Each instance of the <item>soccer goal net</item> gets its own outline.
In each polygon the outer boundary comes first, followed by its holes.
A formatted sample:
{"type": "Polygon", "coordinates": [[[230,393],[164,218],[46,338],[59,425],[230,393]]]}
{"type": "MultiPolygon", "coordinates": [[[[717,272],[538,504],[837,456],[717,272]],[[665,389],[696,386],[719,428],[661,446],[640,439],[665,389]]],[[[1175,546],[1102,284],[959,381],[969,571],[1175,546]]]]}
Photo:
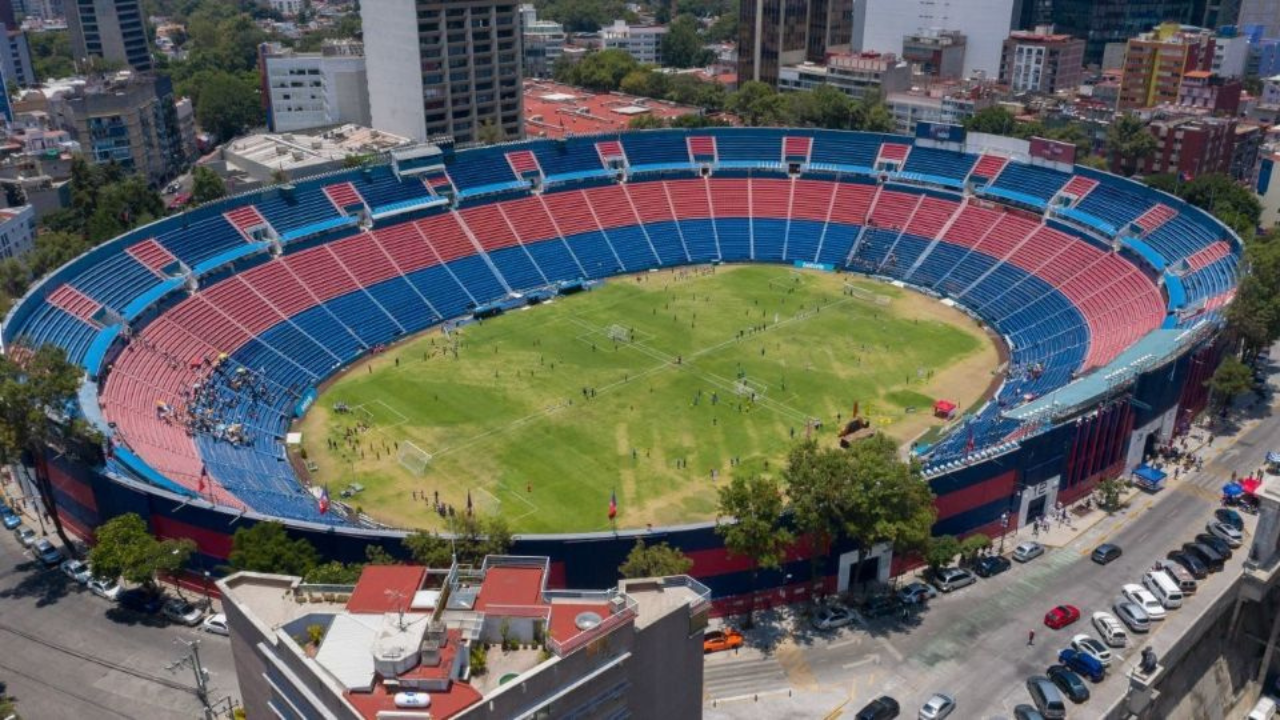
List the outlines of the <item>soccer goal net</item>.
{"type": "Polygon", "coordinates": [[[422,476],[432,460],[432,455],[409,441],[401,441],[398,452],[398,460],[400,464],[416,476],[422,476]]]}
{"type": "Polygon", "coordinates": [[[886,306],[890,304],[891,300],[889,297],[868,291],[851,284],[847,283],[844,286],[844,291],[846,295],[881,306],[886,306]]]}
{"type": "Polygon", "coordinates": [[[623,326],[616,324],[608,326],[606,333],[607,337],[614,342],[623,343],[631,342],[633,338],[631,330],[623,326]]]}
{"type": "Polygon", "coordinates": [[[746,377],[742,377],[735,381],[733,390],[735,395],[752,400],[762,399],[766,395],[768,386],[746,377]]]}

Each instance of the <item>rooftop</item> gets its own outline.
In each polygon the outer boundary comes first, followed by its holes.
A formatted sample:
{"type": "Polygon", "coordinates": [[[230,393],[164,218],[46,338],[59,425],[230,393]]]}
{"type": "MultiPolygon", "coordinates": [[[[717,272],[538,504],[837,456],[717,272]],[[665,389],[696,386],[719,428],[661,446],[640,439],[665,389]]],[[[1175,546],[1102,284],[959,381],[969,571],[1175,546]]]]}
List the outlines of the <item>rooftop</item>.
{"type": "Polygon", "coordinates": [[[582,88],[546,81],[526,79],[524,83],[524,110],[527,132],[530,137],[544,137],[557,138],[573,135],[627,131],[632,117],[645,114],[665,119],[702,112],[698,108],[620,93],[598,93],[582,88]]]}
{"type": "Polygon", "coordinates": [[[232,158],[237,158],[286,171],[340,161],[350,156],[377,153],[412,144],[410,139],[382,131],[351,124],[347,124],[324,131],[310,134],[294,133],[265,133],[247,136],[234,140],[226,146],[226,152],[232,158]]]}

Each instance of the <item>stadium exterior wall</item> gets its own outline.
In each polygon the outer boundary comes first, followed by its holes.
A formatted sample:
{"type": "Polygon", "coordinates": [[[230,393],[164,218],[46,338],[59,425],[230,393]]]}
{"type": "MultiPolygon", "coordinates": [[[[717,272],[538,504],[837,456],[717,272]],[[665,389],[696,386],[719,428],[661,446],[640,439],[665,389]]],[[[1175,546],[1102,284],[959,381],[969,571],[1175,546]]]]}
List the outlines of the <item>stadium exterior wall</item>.
{"type": "MultiPolygon", "coordinates": [[[[940,516],[934,534],[965,535],[981,531],[995,538],[1001,533],[1003,513],[1011,513],[1010,532],[1027,519],[1022,494],[1029,488],[1051,487],[1051,495],[1064,504],[1085,496],[1103,476],[1125,472],[1135,428],[1176,408],[1180,424],[1187,421],[1205,406],[1203,383],[1221,353],[1221,343],[1198,348],[1138,378],[1130,395],[1109,401],[1085,416],[1023,440],[1016,451],[930,479],[940,516]]],[[[818,581],[828,590],[834,589],[842,555],[857,550],[851,541],[842,538],[817,562],[818,578],[812,578],[812,549],[804,537],[792,548],[781,570],[764,572],[753,582],[749,559],[729,555],[711,523],[607,533],[517,536],[513,553],[549,556],[552,562],[553,587],[608,587],[615,584],[617,568],[639,537],[650,543],[667,542],[688,554],[695,561],[691,574],[711,587],[720,613],[744,610],[753,591],[759,606],[802,599],[818,581]]],[[[197,543],[196,566],[214,571],[225,565],[235,530],[271,518],[217,508],[113,475],[52,451],[44,458],[61,520],[70,532],[88,540],[99,524],[129,511],[143,517],[158,537],[189,537],[197,543]]],[[[378,544],[395,555],[403,555],[402,532],[341,528],[285,521],[293,535],[309,539],[326,558],[350,562],[364,560],[367,545],[378,544]]],[[[916,564],[912,558],[896,558],[892,566],[895,574],[916,564]]],[[[864,568],[859,577],[876,577],[878,568],[864,568]]]]}

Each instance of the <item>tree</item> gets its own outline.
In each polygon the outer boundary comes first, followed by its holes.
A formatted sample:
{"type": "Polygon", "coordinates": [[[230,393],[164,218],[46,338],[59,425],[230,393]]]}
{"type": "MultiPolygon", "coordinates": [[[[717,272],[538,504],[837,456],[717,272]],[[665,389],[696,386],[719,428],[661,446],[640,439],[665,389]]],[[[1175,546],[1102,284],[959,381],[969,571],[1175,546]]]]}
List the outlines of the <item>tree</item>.
{"type": "Polygon", "coordinates": [[[789,124],[788,101],[767,84],[756,81],[747,81],[729,99],[729,109],[739,115],[747,126],[776,126],[789,124]]]}
{"type": "Polygon", "coordinates": [[[512,536],[506,521],[497,516],[487,517],[461,515],[451,520],[453,539],[433,533],[420,532],[407,536],[402,543],[415,562],[430,567],[448,567],[452,562],[455,551],[459,564],[479,566],[487,555],[500,555],[508,552],[512,542],[512,536]]]}
{"type": "Polygon", "coordinates": [[[40,32],[28,33],[26,36],[29,42],[34,74],[40,81],[69,77],[76,74],[74,55],[71,48],[68,30],[45,30],[40,32]]]}
{"type": "Polygon", "coordinates": [[[736,41],[739,29],[739,14],[734,12],[719,15],[707,30],[707,40],[713,42],[736,41]]]}
{"type": "Polygon", "coordinates": [[[1212,376],[1205,384],[1212,392],[1221,413],[1225,414],[1234,398],[1252,388],[1252,373],[1248,366],[1233,355],[1224,358],[1212,376]]]}
{"type": "Polygon", "coordinates": [[[1246,244],[1244,256],[1249,272],[1239,280],[1235,299],[1227,309],[1228,333],[1240,344],[1245,361],[1252,362],[1262,350],[1280,339],[1280,238],[1275,229],[1256,236],[1246,244]]]}
{"type": "Polygon", "coordinates": [[[982,533],[974,533],[961,540],[959,544],[959,551],[963,562],[968,563],[972,563],[981,552],[991,547],[992,543],[990,537],[982,533]]]}
{"type": "Polygon", "coordinates": [[[192,176],[192,200],[197,204],[203,204],[226,196],[227,192],[223,179],[210,169],[204,166],[197,166],[194,170],[192,176]]]}
{"type": "Polygon", "coordinates": [[[1107,129],[1105,148],[1108,155],[1119,171],[1127,177],[1133,175],[1142,161],[1154,154],[1158,146],[1156,139],[1150,133],[1141,119],[1129,112],[1116,118],[1107,129]]]}
{"type": "MultiPolygon", "coordinates": [[[[780,569],[787,548],[793,540],[793,534],[781,524],[784,502],[778,481],[763,475],[744,476],[739,474],[727,485],[718,489],[719,513],[732,519],[717,524],[715,532],[723,538],[729,554],[749,559],[752,567],[752,586],[754,590],[760,569],[780,569]]],[[[747,627],[753,625],[754,597],[748,610],[747,627]]]]}
{"type": "Polygon", "coordinates": [[[888,107],[878,93],[868,93],[855,107],[855,115],[859,118],[856,128],[868,132],[890,133],[895,131],[896,124],[888,107]]]}
{"type": "Polygon", "coordinates": [[[186,538],[158,540],[149,532],[145,522],[137,514],[127,513],[109,520],[96,530],[96,543],[88,557],[96,575],[110,578],[121,577],[130,582],[154,588],[158,575],[175,573],[185,567],[196,547],[194,541],[186,538]]]}
{"type": "Polygon", "coordinates": [[[449,567],[452,563],[452,550],[450,541],[434,533],[424,532],[418,532],[405,537],[402,543],[411,556],[415,563],[429,567],[449,567]]]}
{"type": "Polygon", "coordinates": [[[257,523],[251,527],[240,527],[233,535],[231,552],[229,556],[230,567],[235,570],[299,576],[306,576],[319,564],[319,555],[310,542],[303,538],[293,539],[289,537],[283,524],[271,521],[257,523]]]}
{"type": "Polygon", "coordinates": [[[1016,123],[1014,115],[1008,110],[1000,106],[991,106],[978,111],[964,122],[965,128],[970,132],[977,132],[1000,135],[1012,135],[1016,123]]]}
{"type": "Polygon", "coordinates": [[[660,129],[667,126],[663,119],[649,113],[634,116],[628,123],[628,129],[635,130],[660,129]]]}
{"type": "Polygon", "coordinates": [[[1126,483],[1118,477],[1107,477],[1099,482],[1096,489],[1101,498],[1099,507],[1109,514],[1111,514],[1120,509],[1120,502],[1122,494],[1126,488],[1126,483]]]}
{"type": "Polygon", "coordinates": [[[1245,237],[1251,236],[1261,219],[1261,205],[1256,195],[1249,189],[1239,184],[1227,175],[1218,172],[1199,176],[1181,185],[1179,195],[1188,202],[1209,212],[1245,237]]]}
{"type": "Polygon", "coordinates": [[[699,34],[698,22],[693,16],[685,14],[677,17],[669,24],[667,32],[661,40],[661,55],[664,65],[677,68],[699,67],[708,64],[713,55],[704,48],[704,43],[699,34]]]}
{"type": "Polygon", "coordinates": [[[259,90],[257,84],[228,72],[214,71],[208,73],[201,82],[201,88],[195,100],[196,118],[201,127],[215,135],[223,142],[247,131],[262,122],[262,109],[258,98],[259,90]]]}
{"type": "Polygon", "coordinates": [[[363,568],[360,564],[347,564],[337,561],[331,561],[314,567],[303,576],[303,582],[311,584],[346,585],[354,585],[359,578],[363,568]]]}
{"type": "Polygon", "coordinates": [[[491,120],[485,120],[477,132],[477,140],[486,145],[491,145],[500,143],[506,141],[506,136],[502,127],[491,120]]]}
{"type": "Polygon", "coordinates": [[[666,96],[669,90],[670,82],[667,75],[655,71],[646,67],[639,67],[626,75],[620,83],[619,87],[622,92],[643,97],[662,98],[666,96]]]}
{"type": "Polygon", "coordinates": [[[898,552],[920,551],[928,543],[936,516],[933,494],[922,475],[919,463],[900,461],[895,441],[878,434],[853,444],[847,451],[853,483],[847,501],[845,533],[860,541],[860,546],[868,548],[877,543],[889,543],[898,552]]]}
{"type": "Polygon", "coordinates": [[[790,112],[796,124],[831,129],[849,129],[855,121],[855,104],[846,94],[829,85],[821,85],[811,91],[790,93],[786,96],[790,102],[790,112]]]}
{"type": "Polygon", "coordinates": [[[686,574],[692,567],[693,561],[679,549],[673,548],[665,542],[647,547],[642,539],[637,539],[636,544],[629,553],[626,560],[619,566],[619,574],[625,578],[661,577],[686,574]]]}
{"type": "Polygon", "coordinates": [[[639,67],[638,62],[626,51],[618,49],[610,49],[596,52],[588,52],[578,63],[558,62],[555,69],[555,78],[559,81],[582,86],[599,91],[610,91],[619,89],[622,79],[639,67]]]}
{"type": "Polygon", "coordinates": [[[924,558],[930,570],[935,573],[939,570],[949,565],[960,552],[961,548],[960,542],[953,535],[945,535],[932,538],[926,545],[924,553],[924,558]]]}

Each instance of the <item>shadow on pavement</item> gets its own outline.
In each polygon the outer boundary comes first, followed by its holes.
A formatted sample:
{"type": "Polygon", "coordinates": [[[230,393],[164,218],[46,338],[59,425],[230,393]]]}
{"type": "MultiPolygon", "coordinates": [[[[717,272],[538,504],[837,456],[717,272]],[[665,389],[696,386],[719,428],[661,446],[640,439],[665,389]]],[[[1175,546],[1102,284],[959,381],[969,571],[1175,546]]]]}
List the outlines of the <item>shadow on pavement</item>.
{"type": "Polygon", "coordinates": [[[80,592],[80,586],[57,570],[52,568],[46,568],[36,560],[26,560],[15,565],[15,569],[23,574],[21,580],[13,586],[0,591],[0,599],[36,599],[36,606],[41,607],[55,603],[72,592],[80,592]]]}

